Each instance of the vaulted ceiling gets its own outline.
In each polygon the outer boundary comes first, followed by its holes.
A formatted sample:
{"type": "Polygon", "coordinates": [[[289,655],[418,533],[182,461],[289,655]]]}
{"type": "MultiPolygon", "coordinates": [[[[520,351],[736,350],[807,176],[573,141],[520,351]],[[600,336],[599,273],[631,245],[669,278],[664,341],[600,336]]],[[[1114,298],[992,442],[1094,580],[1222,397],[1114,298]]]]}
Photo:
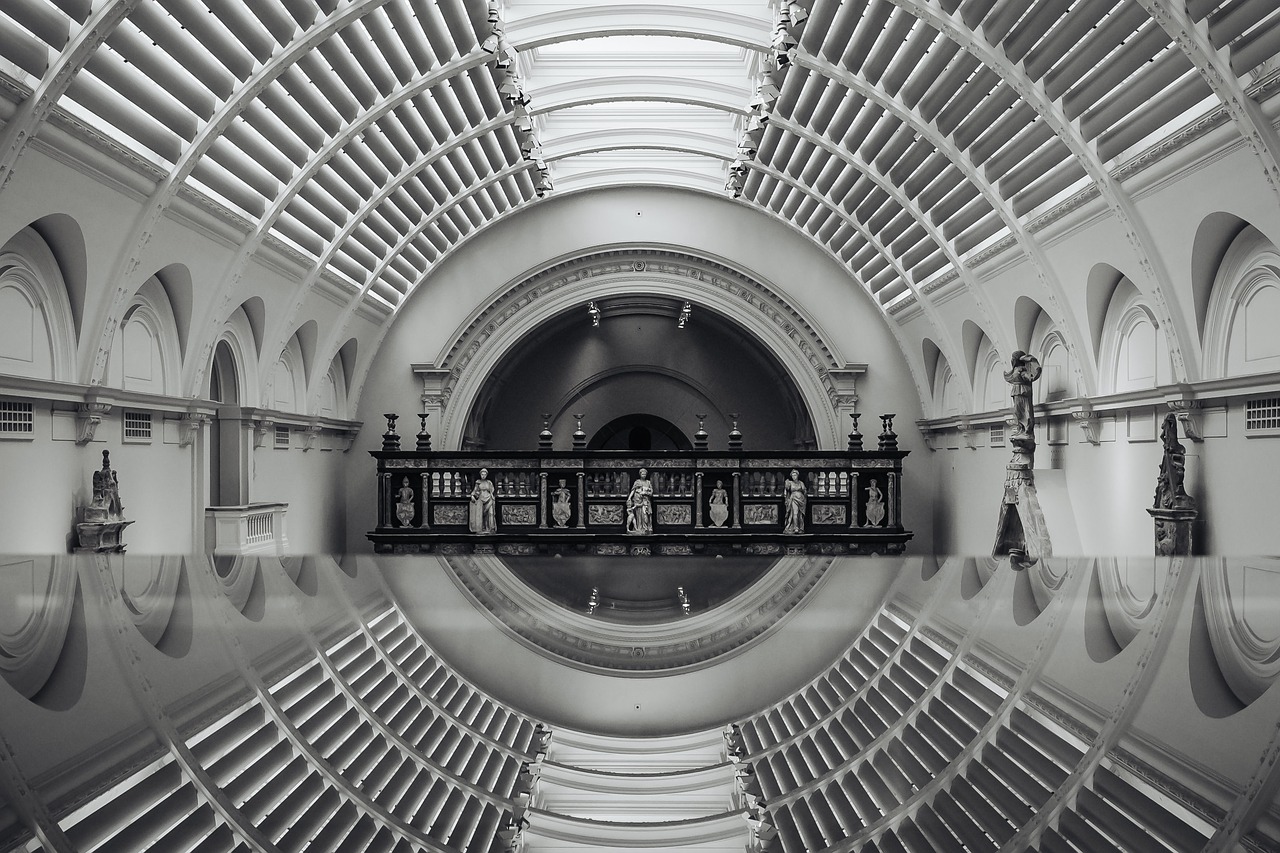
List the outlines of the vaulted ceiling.
{"type": "Polygon", "coordinates": [[[485,225],[557,193],[621,184],[657,184],[725,194],[775,216],[829,249],[887,313],[918,298],[922,290],[945,279],[976,287],[972,268],[983,253],[1014,246],[1051,280],[1033,231],[1036,217],[1073,197],[1102,196],[1141,254],[1147,231],[1122,183],[1124,163],[1178,128],[1206,117],[1233,124],[1273,184],[1280,175],[1280,141],[1256,100],[1280,48],[1280,8],[1271,0],[715,0],[694,5],[484,0],[8,0],[0,8],[0,79],[10,91],[0,145],[0,180],[8,180],[27,145],[54,126],[88,136],[155,179],[155,188],[132,239],[143,245],[151,222],[178,196],[196,197],[242,225],[241,259],[269,243],[307,262],[309,287],[325,277],[389,318],[453,248],[485,225]]]}

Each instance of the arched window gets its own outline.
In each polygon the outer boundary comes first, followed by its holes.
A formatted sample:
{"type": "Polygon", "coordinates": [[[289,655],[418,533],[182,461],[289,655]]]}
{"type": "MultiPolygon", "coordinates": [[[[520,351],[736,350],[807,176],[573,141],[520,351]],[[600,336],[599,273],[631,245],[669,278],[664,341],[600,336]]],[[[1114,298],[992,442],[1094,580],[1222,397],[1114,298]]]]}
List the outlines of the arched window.
{"type": "Polygon", "coordinates": [[[301,408],[300,403],[304,398],[304,387],[301,377],[302,371],[299,355],[290,347],[296,347],[296,342],[292,342],[282,353],[273,370],[271,387],[272,391],[272,407],[280,411],[293,412],[301,408]]]}
{"type": "Polygon", "coordinates": [[[1166,338],[1154,315],[1137,289],[1125,278],[1116,287],[1109,306],[1102,334],[1101,347],[1100,375],[1106,378],[1111,387],[1102,390],[1116,393],[1154,388],[1172,382],[1172,371],[1166,338]]]}
{"type": "Polygon", "coordinates": [[[953,416],[959,413],[960,405],[959,389],[949,364],[943,361],[940,362],[934,389],[935,417],[945,418],[953,416]]]}
{"type": "Polygon", "coordinates": [[[0,251],[0,372],[39,379],[74,381],[75,337],[70,303],[60,270],[49,248],[33,229],[27,228],[13,237],[0,251]]]}
{"type": "Polygon", "coordinates": [[[1210,297],[1204,344],[1205,372],[1207,377],[1218,378],[1280,370],[1280,337],[1275,330],[1280,327],[1280,252],[1256,229],[1248,227],[1231,244],[1216,277],[1210,297]]]}
{"type": "Polygon", "coordinates": [[[166,293],[158,280],[153,276],[141,287],[124,315],[119,331],[113,341],[107,369],[108,383],[113,387],[163,394],[179,394],[178,382],[181,370],[181,355],[176,321],[166,293]]]}

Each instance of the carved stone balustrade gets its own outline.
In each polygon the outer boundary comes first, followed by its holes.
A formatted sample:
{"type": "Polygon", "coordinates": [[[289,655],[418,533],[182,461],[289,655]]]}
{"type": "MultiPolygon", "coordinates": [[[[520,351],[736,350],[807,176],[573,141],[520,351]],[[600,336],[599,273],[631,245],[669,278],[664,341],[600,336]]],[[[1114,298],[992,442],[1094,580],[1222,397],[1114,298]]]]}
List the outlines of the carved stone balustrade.
{"type": "Polygon", "coordinates": [[[209,550],[215,555],[284,555],[288,548],[285,520],[289,504],[280,502],[263,502],[237,506],[206,507],[207,537],[210,544],[209,550]]]}
{"type": "Polygon", "coordinates": [[[695,450],[654,453],[607,451],[420,452],[403,450],[370,451],[377,461],[378,494],[376,527],[367,535],[379,553],[493,553],[517,555],[568,552],[619,555],[749,554],[819,553],[840,554],[901,553],[912,534],[902,524],[902,461],[908,452],[896,450],[786,452],[695,450]],[[643,468],[648,478],[646,523],[636,525],[627,503],[643,468]],[[472,493],[493,496],[491,532],[473,509],[472,493]],[[802,489],[786,482],[794,469],[802,489]],[[477,489],[483,471],[487,483],[477,489]]]}

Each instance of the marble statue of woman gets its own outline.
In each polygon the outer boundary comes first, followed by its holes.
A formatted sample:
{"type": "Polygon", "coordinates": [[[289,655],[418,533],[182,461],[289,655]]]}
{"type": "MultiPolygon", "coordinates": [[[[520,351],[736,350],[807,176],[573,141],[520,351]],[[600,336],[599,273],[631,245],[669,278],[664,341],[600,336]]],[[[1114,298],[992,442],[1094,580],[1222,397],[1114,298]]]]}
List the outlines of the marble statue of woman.
{"type": "Polygon", "coordinates": [[[866,511],[867,527],[880,527],[885,517],[885,506],[883,500],[883,496],[876,479],[871,479],[869,486],[865,490],[867,494],[866,511]]]}
{"type": "Polygon", "coordinates": [[[401,527],[406,527],[411,525],[414,515],[414,493],[407,476],[403,478],[401,488],[397,491],[396,516],[401,527]]]}
{"type": "Polygon", "coordinates": [[[469,523],[470,532],[482,534],[491,534],[496,532],[495,506],[495,488],[493,482],[488,479],[488,469],[482,468],[470,494],[469,523]]]}
{"type": "Polygon", "coordinates": [[[551,516],[556,528],[565,528],[572,514],[571,501],[571,492],[566,486],[566,480],[560,478],[558,487],[552,491],[551,516]]]}
{"type": "Polygon", "coordinates": [[[709,500],[709,514],[713,527],[723,528],[729,515],[728,502],[728,495],[721,480],[717,480],[715,487],[711,492],[709,500]]]}
{"type": "Polygon", "coordinates": [[[806,485],[800,480],[799,470],[792,469],[788,480],[786,480],[783,487],[785,510],[785,520],[783,532],[789,534],[799,534],[804,532],[805,516],[805,510],[807,503],[806,485]]]}
{"type": "Polygon", "coordinates": [[[640,468],[637,479],[632,483],[626,502],[627,517],[626,532],[636,534],[649,534],[653,532],[652,519],[652,502],[653,488],[646,469],[640,468]]]}

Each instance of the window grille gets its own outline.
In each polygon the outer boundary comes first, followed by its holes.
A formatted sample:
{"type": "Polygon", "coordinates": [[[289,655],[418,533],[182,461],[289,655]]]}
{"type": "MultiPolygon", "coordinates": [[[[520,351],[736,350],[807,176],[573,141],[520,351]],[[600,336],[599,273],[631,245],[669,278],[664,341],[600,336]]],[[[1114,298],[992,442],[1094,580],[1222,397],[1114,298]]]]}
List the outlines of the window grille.
{"type": "Polygon", "coordinates": [[[277,449],[289,449],[291,441],[291,434],[289,426],[276,425],[274,435],[274,447],[277,449]]]}
{"type": "Polygon", "coordinates": [[[990,427],[989,436],[989,446],[996,447],[1004,446],[1005,442],[1005,427],[1002,425],[994,425],[990,427]]]}
{"type": "Polygon", "coordinates": [[[33,403],[21,401],[0,401],[0,436],[12,438],[32,438],[34,433],[34,426],[33,403]]]}
{"type": "Polygon", "coordinates": [[[1280,433],[1280,397],[1250,399],[1246,401],[1245,416],[1245,433],[1274,432],[1280,433]]]}
{"type": "Polygon", "coordinates": [[[124,431],[122,439],[126,442],[134,442],[143,443],[152,441],[152,416],[150,412],[126,411],[124,413],[123,427],[124,431]]]}

